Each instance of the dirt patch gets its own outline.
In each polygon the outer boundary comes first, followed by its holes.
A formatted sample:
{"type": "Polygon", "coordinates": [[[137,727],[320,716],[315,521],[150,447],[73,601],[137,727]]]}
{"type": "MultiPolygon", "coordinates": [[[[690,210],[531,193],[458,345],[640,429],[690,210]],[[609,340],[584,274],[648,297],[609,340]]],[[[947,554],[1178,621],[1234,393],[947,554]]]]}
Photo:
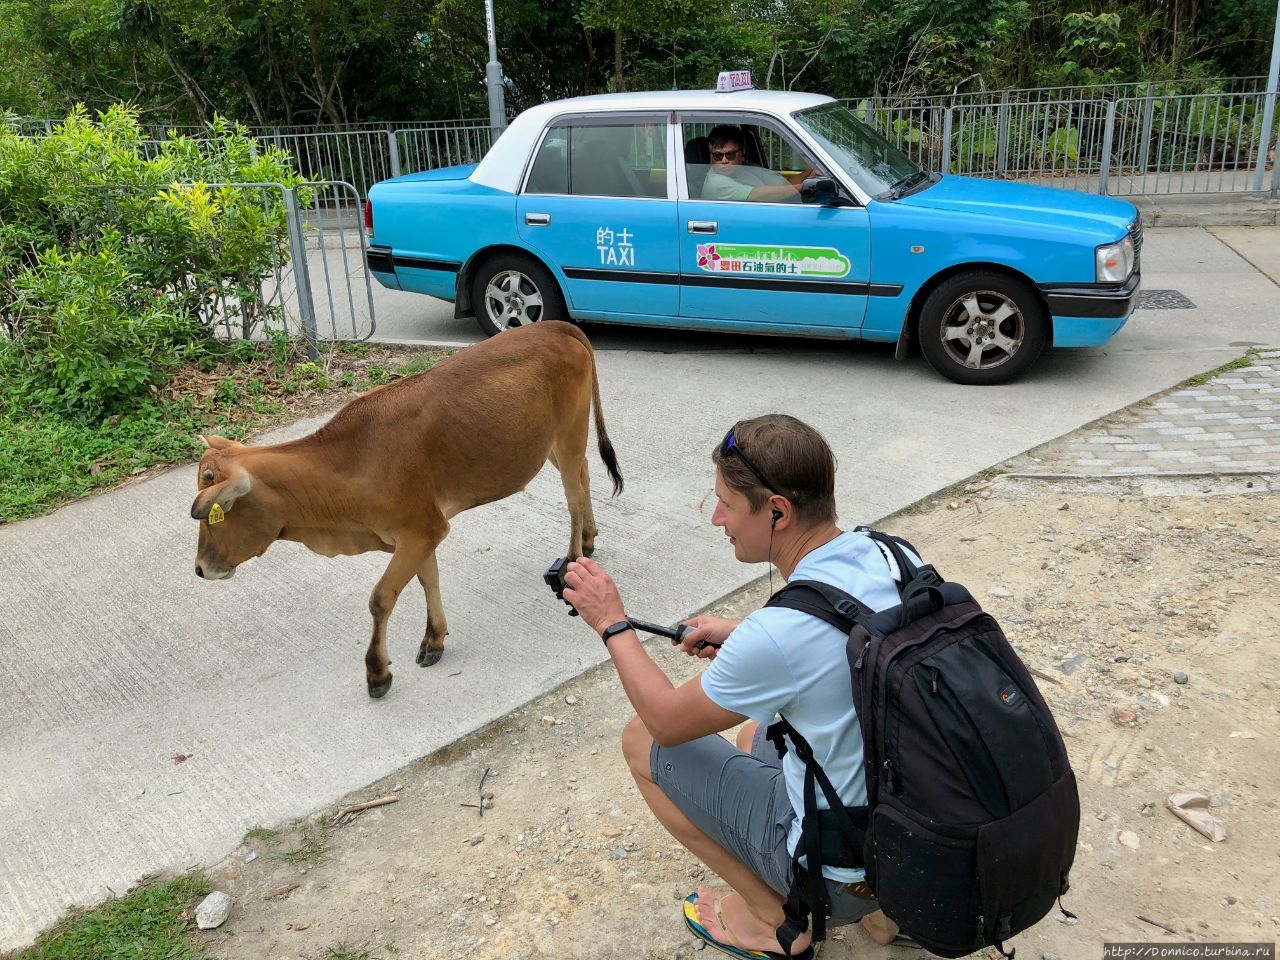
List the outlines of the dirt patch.
{"type": "MultiPolygon", "coordinates": [[[[1064,901],[1078,922],[1049,917],[1014,941],[1021,958],[1097,958],[1105,941],[1274,942],[1280,925],[1277,823],[1280,765],[1276,734],[1280,686],[1269,643],[1280,616],[1280,494],[1265,490],[1225,495],[1210,481],[1164,495],[1145,495],[1136,487],[995,479],[885,521],[880,526],[909,538],[946,577],[962,582],[998,617],[1038,681],[1063,730],[1081,787],[1082,821],[1072,889],[1064,901]],[[1213,844],[1165,809],[1166,797],[1191,790],[1206,793],[1229,835],[1213,844]]],[[[697,951],[680,920],[679,901],[705,877],[702,868],[658,828],[641,801],[619,756],[618,737],[631,712],[612,666],[605,664],[477,734],[349,797],[343,804],[387,796],[397,800],[335,821],[333,809],[283,829],[275,844],[251,838],[210,873],[235,901],[230,921],[206,935],[211,953],[222,960],[285,958],[685,958],[697,951]]],[[[857,928],[836,931],[821,955],[833,960],[858,956],[921,957],[918,951],[875,947],[857,928]]],[[[713,606],[722,615],[743,615],[763,602],[768,587],[760,582],[713,606]]],[[[658,641],[650,649],[677,684],[699,668],[658,641]]],[[[586,628],[566,619],[565,633],[586,628]]]]}

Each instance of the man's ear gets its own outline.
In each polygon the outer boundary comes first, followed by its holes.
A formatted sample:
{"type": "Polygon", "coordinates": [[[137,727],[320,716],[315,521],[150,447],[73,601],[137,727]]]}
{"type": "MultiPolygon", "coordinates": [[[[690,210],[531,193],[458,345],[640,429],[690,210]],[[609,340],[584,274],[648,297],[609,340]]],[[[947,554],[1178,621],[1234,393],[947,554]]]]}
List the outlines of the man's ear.
{"type": "Polygon", "coordinates": [[[219,514],[229,511],[239,498],[250,492],[252,485],[251,475],[245,470],[239,469],[227,480],[198,492],[193,502],[191,509],[191,518],[199,520],[208,519],[214,506],[220,507],[219,514]]]}

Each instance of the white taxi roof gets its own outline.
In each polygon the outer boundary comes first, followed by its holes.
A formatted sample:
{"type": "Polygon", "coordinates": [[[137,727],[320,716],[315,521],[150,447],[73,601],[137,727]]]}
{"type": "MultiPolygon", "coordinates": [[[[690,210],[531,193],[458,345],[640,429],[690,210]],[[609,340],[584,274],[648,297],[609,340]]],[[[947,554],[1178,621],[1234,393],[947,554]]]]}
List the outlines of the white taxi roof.
{"type": "Polygon", "coordinates": [[[515,192],[529,155],[547,123],[558,116],[620,112],[716,111],[755,111],[780,116],[831,101],[829,96],[811,93],[750,89],[725,92],[708,90],[656,91],[594,95],[552,101],[529,108],[516,117],[480,162],[471,176],[472,181],[500,190],[515,192]]]}

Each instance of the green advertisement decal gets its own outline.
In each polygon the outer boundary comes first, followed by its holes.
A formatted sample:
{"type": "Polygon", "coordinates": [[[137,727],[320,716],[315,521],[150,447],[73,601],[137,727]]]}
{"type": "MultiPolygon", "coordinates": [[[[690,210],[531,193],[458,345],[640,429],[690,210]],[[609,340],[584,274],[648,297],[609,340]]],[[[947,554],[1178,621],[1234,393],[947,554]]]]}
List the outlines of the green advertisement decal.
{"type": "Polygon", "coordinates": [[[698,267],[708,272],[781,276],[837,278],[848,275],[851,262],[836,249],[827,247],[752,245],[714,243],[697,245],[698,267]]]}

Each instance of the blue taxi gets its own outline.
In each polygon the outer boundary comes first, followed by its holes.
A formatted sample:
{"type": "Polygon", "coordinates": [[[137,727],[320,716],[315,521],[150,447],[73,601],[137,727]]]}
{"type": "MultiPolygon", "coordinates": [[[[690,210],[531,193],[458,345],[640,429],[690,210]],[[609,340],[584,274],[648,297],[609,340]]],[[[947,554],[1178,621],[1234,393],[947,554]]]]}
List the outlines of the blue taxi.
{"type": "Polygon", "coordinates": [[[916,346],[940,374],[964,384],[1002,384],[1026,371],[1045,348],[1103,345],[1122,327],[1134,309],[1140,278],[1141,223],[1132,203],[1103,196],[925,171],[836,100],[816,94],[751,89],[739,78],[721,76],[723,90],[612,94],[546,102],[519,115],[478,164],[425,171],[377,183],[368,192],[369,268],[381,285],[452,301],[458,316],[475,316],[486,335],[547,318],[897,343],[900,359],[916,346]]]}

